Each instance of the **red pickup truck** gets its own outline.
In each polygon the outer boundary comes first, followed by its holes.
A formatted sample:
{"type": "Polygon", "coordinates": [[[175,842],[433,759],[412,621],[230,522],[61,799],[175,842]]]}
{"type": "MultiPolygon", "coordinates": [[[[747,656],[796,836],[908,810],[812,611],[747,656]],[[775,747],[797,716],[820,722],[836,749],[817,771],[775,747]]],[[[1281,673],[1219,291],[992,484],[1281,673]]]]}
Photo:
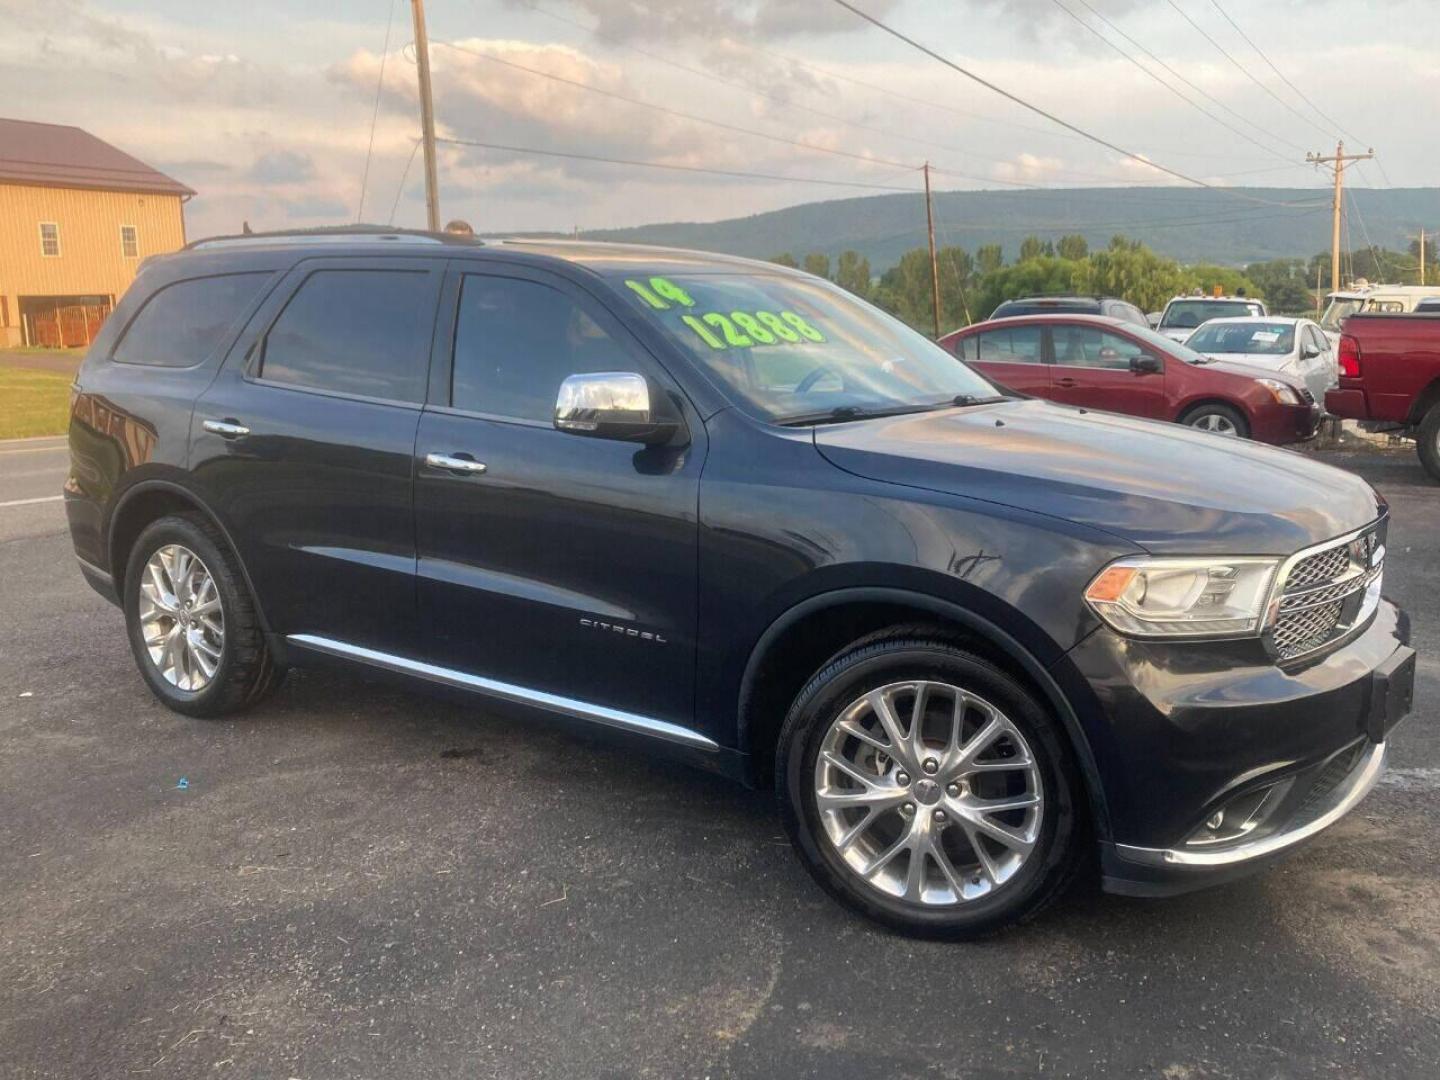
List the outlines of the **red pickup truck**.
{"type": "Polygon", "coordinates": [[[1374,430],[1394,430],[1416,439],[1420,461],[1433,478],[1440,481],[1440,314],[1352,314],[1343,323],[1338,352],[1339,373],[1338,386],[1326,392],[1325,407],[1333,415],[1365,421],[1374,430]]]}

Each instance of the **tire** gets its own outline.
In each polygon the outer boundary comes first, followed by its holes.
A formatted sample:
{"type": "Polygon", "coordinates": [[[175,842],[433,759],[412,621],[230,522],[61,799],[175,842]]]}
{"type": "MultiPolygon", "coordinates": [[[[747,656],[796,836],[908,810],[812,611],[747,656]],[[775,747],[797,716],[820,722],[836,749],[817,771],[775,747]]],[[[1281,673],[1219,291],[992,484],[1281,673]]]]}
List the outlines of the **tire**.
{"type": "Polygon", "coordinates": [[[216,717],[248,707],[271,693],[285,677],[267,646],[255,606],[234,555],[219,530],[199,514],[177,514],[158,519],[143,530],[132,548],[124,580],[124,609],[130,646],[143,679],[158,699],[173,710],[195,717],[216,717]],[[161,552],[168,553],[171,568],[186,567],[183,554],[197,560],[200,568],[188,580],[213,583],[198,585],[190,610],[180,613],[183,603],[177,600],[186,589],[171,580],[161,552]],[[160,558],[159,581],[169,589],[159,589],[148,568],[152,558],[160,558]],[[174,640],[173,630],[181,635],[172,653],[156,642],[174,640]],[[157,648],[161,650],[158,662],[151,652],[157,648]],[[197,643],[185,649],[186,637],[197,643]],[[147,627],[153,638],[147,643],[147,627]]]}
{"type": "Polygon", "coordinates": [[[1181,422],[1187,426],[1219,435],[1246,438],[1250,438],[1250,425],[1241,412],[1233,407],[1218,403],[1200,405],[1187,413],[1181,422]]]}
{"type": "Polygon", "coordinates": [[[1440,481],[1440,403],[1432,405],[1421,421],[1417,435],[1417,452],[1423,467],[1433,480],[1440,481]]]}
{"type": "Polygon", "coordinates": [[[1033,918],[1065,890],[1081,866],[1084,850],[1083,792],[1068,740],[1032,692],[985,660],[914,626],[866,638],[829,662],[799,693],[780,732],[775,782],[785,826],[804,864],[820,885],[845,906],[891,928],[910,935],[956,940],[980,937],[1033,918]],[[874,742],[839,733],[838,722],[875,732],[884,730],[877,713],[860,704],[875,692],[888,696],[903,728],[915,695],[894,688],[921,684],[928,687],[921,752],[904,759],[921,762],[918,776],[909,775],[901,755],[882,754],[874,742]],[[1040,806],[982,815],[992,825],[1004,825],[1011,837],[1028,836],[1034,842],[1026,854],[991,840],[966,813],[965,799],[1023,799],[1039,794],[1040,806]],[[973,738],[998,716],[1004,733],[973,755],[990,769],[968,774],[954,768],[973,738]],[[955,699],[944,687],[961,689],[970,703],[963,709],[959,750],[942,748],[955,699]],[[869,878],[861,872],[905,840],[920,834],[919,889],[912,889],[915,847],[904,850],[869,878]],[[858,792],[888,801],[873,813],[834,804],[858,792]],[[836,753],[875,782],[875,788],[860,787],[830,763],[836,753]],[[936,827],[935,811],[947,810],[945,823],[936,827]],[[926,758],[940,767],[928,776],[926,758]],[[987,848],[989,867],[975,845],[987,848]],[[889,809],[898,792],[904,801],[889,809]]]}

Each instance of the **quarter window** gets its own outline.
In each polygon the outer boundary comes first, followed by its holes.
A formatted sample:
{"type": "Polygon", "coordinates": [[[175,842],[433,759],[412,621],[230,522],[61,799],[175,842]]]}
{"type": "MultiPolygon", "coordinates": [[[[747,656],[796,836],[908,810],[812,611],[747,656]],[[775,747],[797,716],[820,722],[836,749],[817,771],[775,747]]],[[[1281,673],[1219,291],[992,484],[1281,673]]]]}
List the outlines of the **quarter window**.
{"type": "Polygon", "coordinates": [[[122,257],[132,259],[138,257],[138,232],[135,226],[121,225],[120,230],[122,257]]]}
{"type": "Polygon", "coordinates": [[[59,228],[58,223],[48,222],[41,222],[39,227],[42,257],[57,257],[61,254],[59,228]]]}
{"type": "Polygon", "coordinates": [[[571,374],[638,370],[633,354],[567,293],[535,281],[468,274],[463,281],[457,321],[452,374],[452,404],[455,408],[507,418],[551,423],[561,382],[571,374]]]}
{"type": "MultiPolygon", "coordinates": [[[[1042,362],[1042,329],[1037,326],[1022,326],[984,332],[974,336],[974,359],[980,362],[1023,364],[1037,364],[1042,362]]],[[[970,358],[968,351],[963,358],[970,358]]]]}
{"type": "Polygon", "coordinates": [[[1143,347],[1127,338],[1090,327],[1074,326],[1055,326],[1053,330],[1055,357],[1055,363],[1059,365],[1108,369],[1129,369],[1131,359],[1144,353],[1143,347]]]}
{"type": "Polygon", "coordinates": [[[379,270],[319,270],[307,277],[266,335],[261,357],[260,376],[267,381],[380,399],[416,403],[424,401],[430,331],[434,316],[428,271],[379,270]]]}
{"type": "Polygon", "coordinates": [[[268,277],[268,273],[243,273],[186,280],[169,285],[151,296],[125,330],[112,355],[113,360],[124,363],[164,367],[190,367],[205,361],[223,341],[255,299],[268,277]]]}

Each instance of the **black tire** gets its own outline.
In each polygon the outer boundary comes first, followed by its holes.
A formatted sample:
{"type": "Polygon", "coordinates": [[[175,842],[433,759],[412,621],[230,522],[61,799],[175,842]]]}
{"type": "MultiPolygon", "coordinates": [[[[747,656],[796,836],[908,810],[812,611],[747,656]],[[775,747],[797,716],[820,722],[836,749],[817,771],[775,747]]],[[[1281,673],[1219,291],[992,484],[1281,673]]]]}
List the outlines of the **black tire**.
{"type": "Polygon", "coordinates": [[[980,937],[1032,918],[1063,893],[1082,865],[1086,849],[1083,791],[1068,740],[1036,696],[996,666],[918,626],[885,632],[863,640],[835,658],[811,679],[792,705],[779,736],[775,782],[785,826],[806,867],[824,889],[846,906],[897,931],[917,936],[956,940],[980,937]],[[823,830],[816,799],[815,766],[825,737],[837,715],[862,694],[881,686],[914,678],[944,682],[976,694],[1002,711],[1027,741],[1042,784],[1044,807],[1034,848],[1013,876],[984,896],[942,906],[908,901],[874,887],[845,862],[823,830]]]}
{"type": "Polygon", "coordinates": [[[1431,406],[1421,421],[1417,436],[1417,452],[1423,467],[1433,480],[1440,481],[1440,403],[1431,406]]]}
{"type": "Polygon", "coordinates": [[[1237,409],[1231,406],[1219,403],[1206,403],[1187,412],[1181,421],[1184,425],[1205,430],[1202,425],[1206,420],[1219,419],[1231,424],[1239,438],[1250,438],[1250,426],[1244,415],[1237,409]]]}
{"type": "Polygon", "coordinates": [[[169,708],[192,717],[216,717],[243,709],[263,699],[279,685],[285,673],[269,651],[256,609],[235,557],[219,530],[199,514],[175,514],[156,520],[143,530],[131,550],[124,581],[124,610],[131,649],[142,677],[156,697],[169,708]],[[166,679],[148,653],[140,616],[141,586],[150,557],[163,546],[178,544],[196,554],[214,581],[220,602],[224,633],[220,658],[209,681],[199,690],[183,690],[166,679]]]}

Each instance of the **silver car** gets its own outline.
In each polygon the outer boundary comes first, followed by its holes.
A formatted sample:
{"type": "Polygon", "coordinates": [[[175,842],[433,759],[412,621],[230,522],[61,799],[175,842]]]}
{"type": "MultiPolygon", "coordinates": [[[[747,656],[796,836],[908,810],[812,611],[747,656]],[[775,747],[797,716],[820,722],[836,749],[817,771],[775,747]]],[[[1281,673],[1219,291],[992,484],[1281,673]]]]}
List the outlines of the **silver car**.
{"type": "Polygon", "coordinates": [[[1248,316],[1211,319],[1194,331],[1185,342],[1188,347],[1208,357],[1283,373],[1306,386],[1317,402],[1323,403],[1326,390],[1335,385],[1338,377],[1337,361],[1328,339],[1317,323],[1305,318],[1248,316]]]}

